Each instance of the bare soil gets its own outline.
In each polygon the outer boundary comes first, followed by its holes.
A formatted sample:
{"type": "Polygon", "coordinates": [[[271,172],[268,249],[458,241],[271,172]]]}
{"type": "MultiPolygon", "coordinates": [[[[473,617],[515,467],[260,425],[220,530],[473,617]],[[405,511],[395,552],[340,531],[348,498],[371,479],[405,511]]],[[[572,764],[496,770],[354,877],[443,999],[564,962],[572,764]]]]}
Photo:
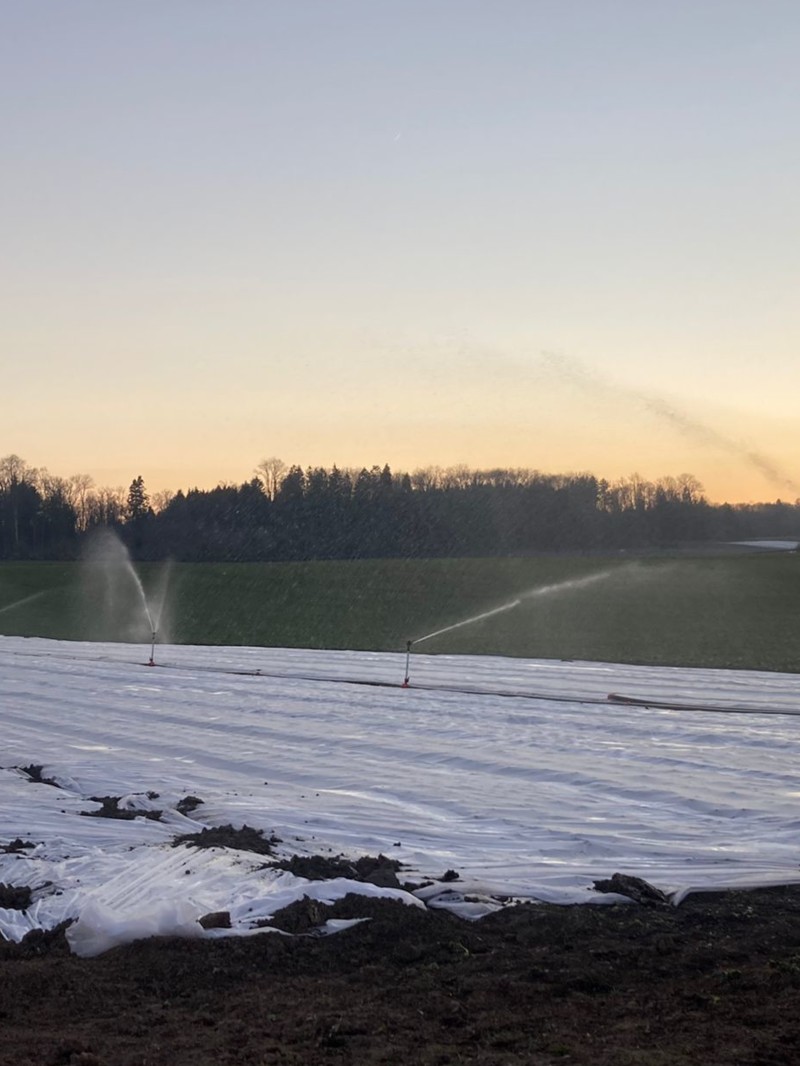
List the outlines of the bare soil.
{"type": "Polygon", "coordinates": [[[161,1066],[403,1064],[426,1066],[467,1063],[495,1066],[583,1063],[593,1066],[792,1066],[800,1062],[800,887],[689,896],[679,908],[634,903],[578,906],[520,905],[470,924],[441,910],[422,910],[391,901],[349,896],[331,908],[295,905],[282,916],[290,935],[275,932],[218,940],[150,939],[86,960],[71,956],[62,930],[29,935],[22,944],[0,943],[0,1064],[55,1066],[161,1066]],[[371,919],[334,936],[318,937],[311,931],[321,918],[366,916],[371,919]]]}

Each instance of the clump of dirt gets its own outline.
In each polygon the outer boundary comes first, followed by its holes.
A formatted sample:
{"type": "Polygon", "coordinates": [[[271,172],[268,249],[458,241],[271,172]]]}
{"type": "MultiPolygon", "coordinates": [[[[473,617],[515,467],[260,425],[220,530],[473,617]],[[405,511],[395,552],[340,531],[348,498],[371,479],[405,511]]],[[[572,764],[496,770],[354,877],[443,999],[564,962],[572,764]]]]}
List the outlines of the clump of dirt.
{"type": "Polygon", "coordinates": [[[595,890],[602,893],[614,893],[625,896],[644,906],[657,906],[667,907],[671,905],[669,897],[662,891],[641,878],[621,873],[614,873],[610,879],[596,880],[593,883],[595,890]]]}
{"type": "Polygon", "coordinates": [[[53,1058],[48,1062],[47,1066],[106,1066],[103,1062],[93,1051],[90,1045],[83,1041],[70,1039],[62,1042],[55,1051],[53,1058]]]}
{"type": "Polygon", "coordinates": [[[177,836],[173,841],[173,846],[185,845],[203,848],[224,847],[266,855],[272,855],[275,845],[282,842],[273,832],[268,839],[262,830],[244,825],[239,830],[228,824],[223,826],[205,828],[194,834],[185,834],[177,836]]]}
{"type": "Polygon", "coordinates": [[[10,959],[29,959],[52,955],[63,956],[71,955],[71,950],[65,936],[66,929],[74,922],[71,918],[47,930],[35,929],[27,933],[20,942],[13,942],[0,939],[0,964],[10,959]]]}
{"type": "Polygon", "coordinates": [[[175,808],[177,812],[185,816],[189,815],[192,812],[199,806],[203,804],[203,800],[193,795],[187,795],[178,802],[175,808]]]}
{"type": "Polygon", "coordinates": [[[363,856],[355,860],[348,859],[343,856],[327,857],[318,855],[308,856],[293,856],[289,859],[278,861],[272,864],[274,868],[288,871],[299,877],[314,881],[344,878],[383,887],[402,888],[396,872],[403,867],[400,862],[380,854],[376,856],[363,856]]]}
{"type": "Polygon", "coordinates": [[[27,849],[33,849],[36,845],[30,841],[24,841],[18,837],[6,845],[0,845],[0,852],[8,854],[15,854],[20,853],[27,849]]]}
{"type": "Polygon", "coordinates": [[[204,915],[198,919],[200,925],[205,929],[231,928],[231,917],[229,911],[219,911],[217,912],[211,912],[204,915]]]}
{"type": "Polygon", "coordinates": [[[138,817],[142,817],[151,820],[160,821],[163,813],[161,810],[127,809],[120,809],[118,805],[121,797],[105,796],[106,797],[92,796],[90,800],[101,804],[101,809],[93,811],[81,811],[80,814],[84,816],[124,820],[132,820],[138,817]]]}
{"type": "Polygon", "coordinates": [[[283,908],[275,913],[270,919],[257,922],[256,927],[272,927],[296,935],[306,934],[322,925],[327,919],[332,908],[308,897],[304,897],[283,908]]]}
{"type": "Polygon", "coordinates": [[[33,764],[23,767],[18,767],[22,772],[27,775],[32,782],[46,784],[57,788],[61,787],[56,780],[43,776],[43,765],[33,764]]]}
{"type": "Polygon", "coordinates": [[[25,911],[31,902],[32,892],[31,888],[27,886],[14,886],[3,883],[0,883],[0,908],[12,909],[25,911]]]}

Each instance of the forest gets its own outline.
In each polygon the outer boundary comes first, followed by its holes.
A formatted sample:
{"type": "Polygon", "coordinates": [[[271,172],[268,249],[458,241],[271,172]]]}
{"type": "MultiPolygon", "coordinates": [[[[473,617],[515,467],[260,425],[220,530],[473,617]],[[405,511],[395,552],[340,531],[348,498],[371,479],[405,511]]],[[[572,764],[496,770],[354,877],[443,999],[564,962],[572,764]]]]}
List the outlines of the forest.
{"type": "Polygon", "coordinates": [[[388,465],[357,469],[289,466],[278,459],[264,459],[244,483],[150,495],[141,476],[135,477],[127,490],[96,487],[89,476],[56,477],[14,455],[0,458],[0,560],[66,560],[79,558],[93,531],[104,526],[117,530],[135,559],[195,561],[277,561],[323,559],[447,557],[670,548],[685,544],[765,538],[800,539],[800,500],[730,505],[709,503],[700,482],[689,473],[649,481],[635,474],[611,482],[589,473],[547,474],[527,468],[475,470],[464,467],[425,467],[409,473],[392,471],[388,465]]]}

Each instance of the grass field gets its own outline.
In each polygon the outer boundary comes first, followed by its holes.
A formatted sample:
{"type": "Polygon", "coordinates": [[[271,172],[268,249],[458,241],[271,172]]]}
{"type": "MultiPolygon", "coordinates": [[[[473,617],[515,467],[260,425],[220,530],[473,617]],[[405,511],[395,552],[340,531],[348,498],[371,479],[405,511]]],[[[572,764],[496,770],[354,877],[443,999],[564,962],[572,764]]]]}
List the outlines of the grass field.
{"type": "MultiPolygon", "coordinates": [[[[407,641],[506,604],[531,590],[602,573],[607,575],[585,586],[522,599],[519,606],[421,643],[417,651],[428,653],[463,653],[800,671],[800,556],[792,553],[663,556],[631,560],[624,557],[559,557],[242,564],[176,564],[168,573],[162,565],[137,566],[153,611],[166,582],[165,608],[158,623],[160,640],[182,643],[385,650],[403,651],[407,641]]],[[[97,564],[0,563],[0,634],[75,639],[149,641],[149,627],[132,575],[116,573],[109,584],[97,564]]]]}

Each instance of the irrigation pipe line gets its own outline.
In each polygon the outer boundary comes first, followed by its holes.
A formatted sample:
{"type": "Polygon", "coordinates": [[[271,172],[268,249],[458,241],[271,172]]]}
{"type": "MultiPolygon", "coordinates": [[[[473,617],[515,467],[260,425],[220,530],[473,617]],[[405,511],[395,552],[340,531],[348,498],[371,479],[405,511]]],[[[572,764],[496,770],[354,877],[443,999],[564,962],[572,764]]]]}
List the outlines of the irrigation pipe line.
{"type": "Polygon", "coordinates": [[[604,701],[613,704],[651,709],[659,709],[676,711],[729,713],[742,714],[758,714],[800,716],[800,707],[793,709],[755,707],[744,705],[736,705],[722,706],[716,705],[687,703],[610,693],[604,701]]]}
{"type": "MultiPolygon", "coordinates": [[[[182,670],[188,672],[207,672],[231,676],[344,684],[378,688],[399,689],[412,688],[416,691],[448,692],[462,695],[513,698],[555,703],[597,706],[625,706],[678,712],[762,715],[771,716],[800,716],[800,705],[796,709],[730,705],[697,704],[612,693],[606,696],[566,695],[515,689],[499,690],[476,687],[429,683],[411,685],[378,679],[352,678],[329,675],[315,675],[264,670],[259,668],[249,669],[197,664],[185,666],[173,663],[154,663],[155,669],[182,670]]],[[[129,660],[116,659],[106,656],[96,656],[88,661],[123,665],[140,665],[150,667],[150,663],[131,664],[129,660]]],[[[86,661],[84,657],[59,653],[50,653],[45,657],[73,661],[86,661]]],[[[14,652],[18,657],[43,658],[39,652],[14,652]]]]}
{"type": "Polygon", "coordinates": [[[200,670],[231,675],[354,685],[379,688],[400,689],[412,688],[416,691],[446,692],[465,695],[524,699],[555,703],[574,704],[609,707],[614,705],[683,712],[800,716],[800,707],[793,709],[757,707],[742,705],[719,706],[655,700],[611,693],[604,697],[600,696],[561,695],[527,690],[497,690],[485,688],[431,683],[413,685],[377,679],[351,678],[329,675],[312,675],[267,671],[259,669],[249,670],[208,666],[181,667],[177,665],[156,663],[155,667],[173,669],[200,670]]]}

